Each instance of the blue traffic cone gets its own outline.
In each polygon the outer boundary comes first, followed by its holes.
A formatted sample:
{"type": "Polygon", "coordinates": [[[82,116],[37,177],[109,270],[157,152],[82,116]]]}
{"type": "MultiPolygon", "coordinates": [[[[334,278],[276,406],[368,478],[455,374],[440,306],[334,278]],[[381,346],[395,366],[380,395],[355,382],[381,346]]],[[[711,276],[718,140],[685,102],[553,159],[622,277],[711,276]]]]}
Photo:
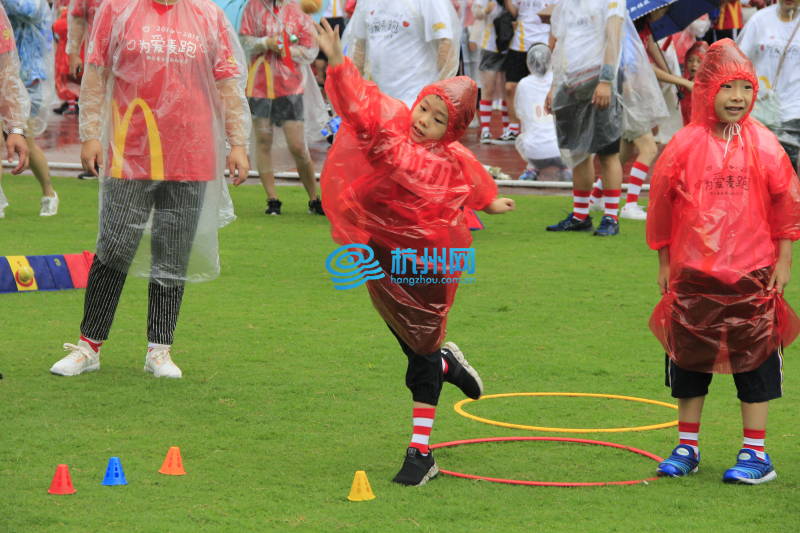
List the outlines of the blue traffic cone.
{"type": "Polygon", "coordinates": [[[102,485],[108,486],[123,485],[127,485],[127,483],[123,469],[119,457],[110,457],[104,479],[103,480],[102,485]]]}

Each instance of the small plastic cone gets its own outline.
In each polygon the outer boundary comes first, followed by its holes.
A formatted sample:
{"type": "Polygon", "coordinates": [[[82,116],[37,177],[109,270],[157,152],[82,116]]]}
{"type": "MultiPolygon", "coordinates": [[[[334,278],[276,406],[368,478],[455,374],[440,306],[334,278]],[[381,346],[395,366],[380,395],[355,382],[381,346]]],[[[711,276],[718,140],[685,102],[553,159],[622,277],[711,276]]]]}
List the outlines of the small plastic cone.
{"type": "Polygon", "coordinates": [[[119,457],[111,457],[109,460],[106,472],[103,480],[102,485],[106,486],[127,485],[127,483],[123,469],[119,457]]]}
{"type": "Polygon", "coordinates": [[[376,498],[376,497],[372,490],[365,471],[360,470],[355,473],[350,492],[348,496],[348,500],[353,501],[368,501],[376,498]]]}
{"type": "Polygon", "coordinates": [[[61,495],[72,494],[76,492],[72,484],[72,483],[68,467],[66,464],[59,464],[57,468],[50,486],[48,493],[52,494],[61,495]]]}
{"type": "Polygon", "coordinates": [[[169,448],[164,461],[158,473],[169,475],[185,475],[186,473],[183,467],[181,455],[179,447],[175,446],[169,448]]]}

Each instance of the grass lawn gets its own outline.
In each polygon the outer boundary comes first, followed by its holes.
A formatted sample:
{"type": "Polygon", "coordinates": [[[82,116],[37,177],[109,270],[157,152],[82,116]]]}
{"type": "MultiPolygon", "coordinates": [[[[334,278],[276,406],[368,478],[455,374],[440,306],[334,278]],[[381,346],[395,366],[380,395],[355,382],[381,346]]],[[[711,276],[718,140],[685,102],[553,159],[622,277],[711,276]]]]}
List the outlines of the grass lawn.
{"type": "MultiPolygon", "coordinates": [[[[741,441],[741,424],[732,379],[719,375],[707,400],[700,438],[703,457],[699,473],[687,479],[661,479],[645,485],[568,488],[511,486],[440,476],[421,489],[392,485],[410,435],[410,397],[404,386],[405,357],[372,308],[365,289],[335,291],[323,263],[334,247],[325,218],[306,215],[304,192],[294,187],[281,189],[285,215],[266,218],[262,188],[248,186],[231,191],[240,219],[220,232],[222,271],[219,280],[188,286],[172,354],[186,376],[181,380],[158,380],[142,371],[146,342],[146,279],[129,278],[99,372],[66,379],[50,375],[47,369],[62,356],[61,343],[76,341],[83,303],[83,290],[0,295],[0,528],[1,532],[392,531],[780,532],[797,530],[800,510],[800,434],[797,429],[796,348],[787,349],[785,396],[773,405],[766,442],[779,476],[775,482],[756,487],[722,485],[721,473],[733,463],[741,441]],[[46,494],[58,463],[68,463],[77,492],[69,497],[46,494]],[[355,470],[365,469],[377,499],[355,504],[346,499],[355,470]],[[108,488],[100,485],[109,456],[120,456],[129,486],[108,488]],[[187,476],[175,477],[157,474],[169,446],[180,446],[187,476]]],[[[518,211],[502,216],[481,215],[488,229],[475,233],[476,282],[461,289],[450,317],[448,338],[457,342],[483,377],[487,394],[510,392],[577,392],[619,394],[672,402],[663,383],[663,354],[646,323],[657,298],[655,253],[646,249],[643,222],[623,221],[621,235],[610,239],[546,233],[543,227],[562,218],[571,201],[565,197],[516,196],[518,211]]],[[[508,442],[445,448],[435,454],[441,468],[491,476],[550,481],[613,481],[651,477],[656,465],[651,459],[612,448],[553,442],[508,442]]],[[[0,256],[75,253],[95,247],[98,183],[56,179],[61,205],[58,217],[38,218],[38,186],[32,177],[4,177],[3,185],[11,203],[0,223],[0,256]]],[[[593,398],[523,397],[474,402],[466,407],[474,415],[527,425],[594,428],[647,425],[674,420],[676,411],[660,406],[593,398]]],[[[676,430],[589,434],[543,433],[490,426],[459,416],[451,407],[462,398],[458,390],[445,385],[432,438],[433,442],[496,436],[565,436],[609,441],[667,455],[676,441],[676,430]]],[[[786,296],[798,309],[799,282],[788,287],[786,296]]]]}

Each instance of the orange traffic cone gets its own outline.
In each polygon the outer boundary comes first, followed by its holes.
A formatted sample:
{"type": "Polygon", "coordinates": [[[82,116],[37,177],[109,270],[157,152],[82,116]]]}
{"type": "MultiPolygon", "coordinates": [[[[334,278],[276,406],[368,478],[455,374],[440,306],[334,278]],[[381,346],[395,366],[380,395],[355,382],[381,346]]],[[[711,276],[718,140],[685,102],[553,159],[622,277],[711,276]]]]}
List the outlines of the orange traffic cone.
{"type": "Polygon", "coordinates": [[[67,464],[59,464],[57,468],[50,486],[48,493],[52,494],[61,495],[72,494],[76,492],[73,486],[67,464]]]}
{"type": "Polygon", "coordinates": [[[169,475],[185,475],[186,473],[183,467],[180,448],[176,446],[171,446],[168,451],[164,461],[158,473],[169,475]]]}
{"type": "Polygon", "coordinates": [[[368,501],[376,498],[372,490],[365,471],[360,470],[355,473],[350,492],[348,496],[348,500],[353,501],[368,501]]]}

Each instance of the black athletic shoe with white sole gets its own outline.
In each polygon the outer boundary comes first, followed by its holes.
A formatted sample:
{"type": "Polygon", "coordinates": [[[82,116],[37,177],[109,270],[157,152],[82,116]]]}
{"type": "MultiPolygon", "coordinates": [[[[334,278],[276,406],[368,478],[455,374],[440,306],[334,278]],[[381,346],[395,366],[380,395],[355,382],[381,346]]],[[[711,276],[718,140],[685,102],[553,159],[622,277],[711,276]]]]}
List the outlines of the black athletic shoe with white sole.
{"type": "Polygon", "coordinates": [[[472,399],[478,399],[483,393],[483,383],[477,371],[468,362],[461,351],[455,343],[449,342],[442,347],[442,352],[448,366],[448,371],[444,376],[444,381],[451,383],[458,387],[465,395],[472,399]]]}
{"type": "Polygon", "coordinates": [[[405,459],[401,469],[392,481],[396,483],[408,486],[419,486],[423,485],[438,474],[439,470],[431,452],[424,456],[417,448],[409,447],[407,450],[405,459]]]}

